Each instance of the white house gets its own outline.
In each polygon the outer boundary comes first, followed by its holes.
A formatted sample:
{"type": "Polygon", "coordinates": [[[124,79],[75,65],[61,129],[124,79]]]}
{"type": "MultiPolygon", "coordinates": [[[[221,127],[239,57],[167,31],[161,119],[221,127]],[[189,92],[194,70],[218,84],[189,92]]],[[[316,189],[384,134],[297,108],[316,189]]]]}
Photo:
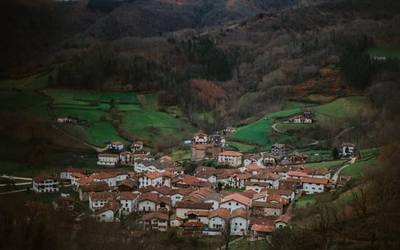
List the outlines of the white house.
{"type": "Polygon", "coordinates": [[[123,143],[116,141],[114,141],[112,142],[107,145],[107,147],[110,151],[111,150],[115,151],[120,152],[124,150],[124,146],[123,143]]]}
{"type": "Polygon", "coordinates": [[[355,152],[355,145],[351,143],[343,143],[342,142],[340,151],[339,153],[340,157],[344,158],[348,158],[354,156],[355,152]]]}
{"type": "Polygon", "coordinates": [[[93,211],[99,210],[100,209],[104,207],[109,203],[113,201],[115,197],[113,193],[109,192],[93,192],[89,194],[89,208],[93,211]]]}
{"type": "Polygon", "coordinates": [[[147,230],[152,230],[163,231],[161,232],[167,231],[169,222],[169,218],[168,214],[156,212],[152,212],[144,215],[143,218],[144,229],[147,230]]]}
{"type": "Polygon", "coordinates": [[[232,212],[230,219],[230,234],[240,236],[247,235],[248,231],[249,223],[248,217],[249,219],[249,211],[242,208],[238,208],[232,212]]]}
{"type": "Polygon", "coordinates": [[[94,182],[105,182],[112,188],[117,187],[119,183],[120,183],[126,179],[127,179],[128,175],[123,173],[115,172],[100,172],[92,174],[91,178],[92,178],[94,182]]]}
{"type": "Polygon", "coordinates": [[[241,174],[236,174],[232,175],[229,179],[229,183],[230,187],[235,188],[243,188],[246,186],[244,185],[246,181],[250,180],[250,179],[252,175],[249,173],[243,173],[241,174]]]}
{"type": "Polygon", "coordinates": [[[117,197],[117,199],[120,203],[120,209],[122,214],[125,215],[129,214],[137,210],[137,200],[138,194],[133,193],[129,192],[120,192],[117,197]]]}
{"type": "Polygon", "coordinates": [[[207,144],[208,142],[208,135],[202,132],[200,132],[196,133],[193,137],[192,142],[193,140],[193,144],[207,144]]]}
{"type": "Polygon", "coordinates": [[[84,175],[82,174],[84,173],[83,169],[74,168],[70,167],[71,168],[68,168],[60,172],[60,178],[61,180],[72,181],[70,180],[74,177],[72,175],[76,173],[84,175]]]}
{"type": "Polygon", "coordinates": [[[242,208],[248,210],[251,205],[251,199],[245,196],[238,193],[235,193],[228,195],[223,198],[220,204],[220,208],[224,208],[230,210],[228,211],[233,211],[239,208],[242,208]]]}
{"type": "Polygon", "coordinates": [[[143,212],[153,212],[157,211],[158,195],[159,194],[151,193],[145,193],[141,195],[140,195],[137,200],[138,206],[138,211],[143,212]]]}
{"type": "Polygon", "coordinates": [[[118,163],[120,158],[118,154],[106,154],[100,153],[102,154],[98,154],[98,158],[97,165],[102,166],[111,167],[115,167],[118,163]]]}
{"type": "Polygon", "coordinates": [[[58,192],[59,190],[59,183],[57,179],[57,178],[52,177],[48,176],[38,176],[33,178],[32,186],[32,190],[37,193],[54,192],[58,192]]]}
{"type": "Polygon", "coordinates": [[[229,222],[230,212],[229,210],[223,208],[219,208],[210,212],[209,217],[208,225],[209,229],[213,230],[217,230],[219,231],[224,229],[226,225],[227,222],[229,222]]]}
{"type": "Polygon", "coordinates": [[[326,189],[326,187],[329,183],[329,179],[322,178],[318,178],[306,177],[305,178],[301,178],[302,188],[303,191],[307,194],[321,193],[325,191],[326,189]]]}
{"type": "Polygon", "coordinates": [[[162,174],[158,172],[149,172],[139,177],[139,188],[150,186],[158,187],[162,185],[162,179],[163,181],[162,174]]]}
{"type": "Polygon", "coordinates": [[[134,168],[135,172],[139,173],[148,172],[160,172],[164,171],[165,168],[164,167],[160,162],[152,160],[144,160],[138,159],[140,160],[135,160],[134,164],[134,168]]]}
{"type": "Polygon", "coordinates": [[[218,154],[218,163],[223,165],[227,165],[233,167],[237,167],[241,165],[242,163],[242,153],[234,151],[225,151],[218,154]]]}
{"type": "Polygon", "coordinates": [[[120,159],[119,160],[121,165],[128,166],[132,165],[134,160],[133,153],[126,151],[119,154],[120,159]]]}
{"type": "Polygon", "coordinates": [[[111,202],[109,203],[103,207],[95,211],[95,217],[98,221],[103,222],[118,222],[119,220],[120,212],[119,207],[120,209],[120,204],[117,202],[111,202]]]}

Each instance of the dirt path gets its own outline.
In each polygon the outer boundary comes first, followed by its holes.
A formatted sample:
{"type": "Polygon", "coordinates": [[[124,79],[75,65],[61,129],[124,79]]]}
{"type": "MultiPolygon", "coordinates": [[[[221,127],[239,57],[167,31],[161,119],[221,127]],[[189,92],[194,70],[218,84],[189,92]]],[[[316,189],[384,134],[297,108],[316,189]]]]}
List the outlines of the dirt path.
{"type": "Polygon", "coordinates": [[[337,170],[334,174],[332,178],[333,183],[336,184],[339,178],[341,172],[347,167],[355,163],[356,161],[356,157],[351,158],[349,161],[348,161],[344,163],[346,165],[344,165],[337,170]]]}

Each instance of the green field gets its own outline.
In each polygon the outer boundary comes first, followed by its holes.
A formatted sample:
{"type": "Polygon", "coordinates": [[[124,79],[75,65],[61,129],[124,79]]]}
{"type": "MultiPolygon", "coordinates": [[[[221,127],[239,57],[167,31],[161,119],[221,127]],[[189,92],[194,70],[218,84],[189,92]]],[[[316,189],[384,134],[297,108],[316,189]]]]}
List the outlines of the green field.
{"type": "Polygon", "coordinates": [[[113,139],[127,143],[127,139],[139,138],[148,142],[155,143],[162,143],[169,139],[180,140],[190,137],[194,130],[188,121],[176,118],[176,115],[158,111],[157,108],[157,95],[142,95],[138,96],[134,93],[130,92],[116,92],[71,90],[55,89],[48,89],[43,92],[52,98],[52,108],[55,117],[69,116],[78,118],[85,122],[76,126],[68,126],[68,131],[83,138],[90,143],[95,145],[102,146],[113,139]],[[113,113],[117,112],[121,120],[117,122],[122,130],[128,133],[130,138],[122,138],[113,124],[114,119],[113,113]]]}
{"type": "Polygon", "coordinates": [[[239,142],[232,141],[228,141],[227,144],[228,147],[232,147],[239,151],[243,153],[247,153],[252,152],[256,150],[256,146],[243,143],[239,142]]]}
{"type": "Polygon", "coordinates": [[[265,240],[261,240],[249,241],[245,239],[241,239],[231,244],[229,247],[230,250],[263,250],[267,248],[267,241],[265,240]]]}
{"type": "Polygon", "coordinates": [[[321,125],[333,123],[331,122],[354,117],[355,117],[363,112],[368,111],[370,107],[370,102],[368,98],[361,96],[352,96],[348,97],[345,97],[337,99],[332,102],[318,106],[312,109],[316,117],[317,122],[321,124],[321,125]]]}
{"type": "Polygon", "coordinates": [[[175,150],[170,154],[174,161],[178,161],[189,160],[191,159],[191,150],[189,149],[187,150],[175,150]]]}
{"type": "Polygon", "coordinates": [[[317,202],[317,198],[318,194],[312,194],[310,195],[304,195],[298,198],[298,199],[295,203],[295,208],[305,208],[314,204],[317,202]]]}
{"type": "Polygon", "coordinates": [[[395,58],[400,59],[400,45],[396,45],[398,46],[390,46],[378,47],[370,48],[368,51],[369,55],[373,57],[378,57],[395,58]]]}
{"type": "Polygon", "coordinates": [[[305,165],[306,167],[315,168],[321,168],[332,169],[336,169],[343,165],[346,160],[336,160],[332,161],[321,162],[313,163],[309,163],[305,165]]]}
{"type": "Polygon", "coordinates": [[[295,108],[293,109],[285,110],[277,112],[272,113],[259,120],[255,122],[239,128],[237,130],[233,135],[233,139],[241,141],[246,142],[253,144],[257,144],[263,146],[268,146],[276,142],[271,142],[267,136],[271,130],[271,127],[276,119],[283,118],[293,115],[300,112],[302,110],[299,108],[295,108]]]}

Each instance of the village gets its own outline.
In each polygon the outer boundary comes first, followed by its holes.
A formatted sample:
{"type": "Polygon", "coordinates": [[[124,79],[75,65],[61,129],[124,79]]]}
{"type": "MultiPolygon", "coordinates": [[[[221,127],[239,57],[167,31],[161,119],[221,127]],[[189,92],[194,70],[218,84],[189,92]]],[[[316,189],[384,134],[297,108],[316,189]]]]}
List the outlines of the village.
{"type": "MultiPolygon", "coordinates": [[[[225,135],[234,132],[235,128],[229,127],[220,132],[209,135],[201,131],[193,135],[190,142],[192,162],[213,161],[215,166],[198,165],[192,174],[187,174],[181,163],[173,160],[170,156],[165,155],[156,159],[146,150],[143,141],[135,141],[129,146],[117,141],[109,143],[105,151],[98,153],[97,161],[98,169],[89,173],[79,168],[70,167],[64,170],[57,176],[37,176],[33,178],[31,190],[38,194],[58,192],[62,193],[52,203],[55,210],[74,211],[76,202],[86,202],[88,215],[100,222],[109,223],[119,223],[132,214],[137,215],[137,222],[143,230],[167,231],[173,228],[179,230],[181,236],[222,235],[247,236],[251,239],[266,238],[278,229],[290,226],[292,217],[291,210],[298,197],[313,194],[334,191],[341,182],[340,172],[306,167],[308,155],[297,151],[286,144],[274,144],[268,152],[246,154],[233,150],[226,146],[225,135]],[[61,187],[70,187],[77,195],[75,199],[69,194],[61,192],[61,187]]],[[[342,159],[354,160],[356,149],[354,144],[342,143],[338,153],[342,159]]],[[[300,123],[311,123],[312,119],[295,117],[287,122],[300,123]]]]}

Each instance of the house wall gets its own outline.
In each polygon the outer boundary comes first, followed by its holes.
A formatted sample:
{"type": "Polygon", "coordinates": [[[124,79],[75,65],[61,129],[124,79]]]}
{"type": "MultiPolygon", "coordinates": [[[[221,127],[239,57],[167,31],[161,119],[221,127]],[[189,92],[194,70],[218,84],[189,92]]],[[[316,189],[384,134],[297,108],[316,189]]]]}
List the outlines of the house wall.
{"type": "Polygon", "coordinates": [[[221,209],[222,208],[225,208],[229,210],[230,211],[234,211],[235,209],[242,208],[247,209],[247,207],[243,204],[233,200],[229,201],[227,201],[223,203],[220,204],[221,209]]]}
{"type": "Polygon", "coordinates": [[[307,194],[321,193],[324,192],[324,185],[320,184],[303,183],[303,191],[307,194]]]}
{"type": "Polygon", "coordinates": [[[219,202],[215,200],[205,200],[204,203],[209,203],[213,204],[212,206],[212,210],[215,210],[219,208],[219,202]]]}
{"type": "Polygon", "coordinates": [[[221,230],[225,228],[225,222],[226,224],[225,220],[219,217],[214,217],[209,219],[208,227],[211,229],[216,230],[221,230]]]}
{"type": "Polygon", "coordinates": [[[156,204],[154,202],[150,201],[142,201],[138,203],[138,211],[147,212],[152,211],[156,211],[156,204]]]}
{"type": "Polygon", "coordinates": [[[101,222],[113,222],[115,220],[114,216],[114,212],[110,210],[109,210],[107,211],[106,211],[97,215],[96,214],[96,219],[101,222]]]}
{"type": "Polygon", "coordinates": [[[247,235],[248,229],[248,223],[247,219],[240,217],[235,217],[231,219],[230,224],[230,229],[231,227],[230,234],[232,235],[236,235],[240,236],[243,235],[247,235]]]}

